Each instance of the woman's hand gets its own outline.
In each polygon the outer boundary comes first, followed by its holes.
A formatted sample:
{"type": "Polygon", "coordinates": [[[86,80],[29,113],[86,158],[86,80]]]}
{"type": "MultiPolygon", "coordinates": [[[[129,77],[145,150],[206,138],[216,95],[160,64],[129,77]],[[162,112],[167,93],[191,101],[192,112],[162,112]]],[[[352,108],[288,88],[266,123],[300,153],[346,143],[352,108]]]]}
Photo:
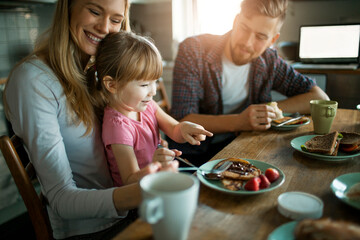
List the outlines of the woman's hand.
{"type": "Polygon", "coordinates": [[[176,160],[171,161],[167,162],[165,166],[161,165],[163,164],[159,162],[153,162],[149,164],[145,167],[139,170],[137,174],[138,176],[138,180],[140,180],[145,176],[149,174],[152,174],[157,172],[164,171],[178,172],[179,162],[176,160]]]}
{"type": "Polygon", "coordinates": [[[185,141],[193,145],[200,145],[200,141],[204,141],[206,138],[206,136],[210,137],[214,136],[212,135],[214,134],[206,130],[200,125],[191,122],[185,121],[179,123],[179,126],[181,134],[185,141]]]}

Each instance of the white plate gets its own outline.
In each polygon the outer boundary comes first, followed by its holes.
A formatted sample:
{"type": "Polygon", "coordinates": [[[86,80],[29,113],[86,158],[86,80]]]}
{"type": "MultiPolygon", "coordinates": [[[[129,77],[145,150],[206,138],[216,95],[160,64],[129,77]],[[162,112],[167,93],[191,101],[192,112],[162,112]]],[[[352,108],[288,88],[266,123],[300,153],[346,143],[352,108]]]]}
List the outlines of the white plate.
{"type": "Polygon", "coordinates": [[[357,173],[350,173],[339,176],[333,180],[330,186],[331,189],[337,198],[349,205],[354,207],[358,209],[360,209],[360,201],[350,200],[346,195],[346,193],[351,187],[353,185],[360,182],[360,172],[355,172],[357,173]]]}
{"type": "Polygon", "coordinates": [[[331,156],[322,154],[306,152],[301,149],[301,145],[305,145],[305,142],[311,139],[316,136],[320,136],[318,135],[308,135],[304,136],[301,136],[296,138],[291,141],[291,146],[296,150],[302,153],[303,154],[315,159],[327,161],[342,161],[350,159],[360,155],[360,152],[354,153],[349,153],[341,152],[339,149],[337,156],[331,156]]]}
{"type": "Polygon", "coordinates": [[[278,170],[280,176],[279,177],[275,182],[271,183],[270,187],[265,189],[261,189],[258,191],[252,191],[242,190],[234,191],[226,189],[223,185],[220,180],[209,180],[204,178],[201,174],[201,170],[208,171],[209,171],[218,163],[224,159],[213,160],[204,164],[203,164],[197,172],[197,176],[202,183],[211,188],[222,192],[238,195],[249,195],[258,194],[271,191],[281,186],[285,180],[285,176],[283,172],[278,168],[275,166],[265,162],[243,158],[243,159],[248,161],[252,164],[258,168],[264,173],[266,169],[270,168],[274,168],[278,170]]]}
{"type": "Polygon", "coordinates": [[[268,240],[295,240],[294,231],[295,228],[298,222],[297,221],[293,221],[282,225],[277,228],[271,233],[269,235],[267,239],[268,240]]]}

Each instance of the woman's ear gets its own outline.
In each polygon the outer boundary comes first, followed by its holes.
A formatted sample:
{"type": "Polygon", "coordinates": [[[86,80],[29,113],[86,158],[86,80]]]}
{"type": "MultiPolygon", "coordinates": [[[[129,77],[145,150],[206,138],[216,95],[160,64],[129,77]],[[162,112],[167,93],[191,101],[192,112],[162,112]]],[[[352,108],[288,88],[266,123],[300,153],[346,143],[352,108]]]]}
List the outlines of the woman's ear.
{"type": "Polygon", "coordinates": [[[107,76],[104,77],[102,81],[103,81],[105,87],[109,92],[114,94],[117,93],[117,86],[116,82],[112,77],[107,75],[107,76]]]}

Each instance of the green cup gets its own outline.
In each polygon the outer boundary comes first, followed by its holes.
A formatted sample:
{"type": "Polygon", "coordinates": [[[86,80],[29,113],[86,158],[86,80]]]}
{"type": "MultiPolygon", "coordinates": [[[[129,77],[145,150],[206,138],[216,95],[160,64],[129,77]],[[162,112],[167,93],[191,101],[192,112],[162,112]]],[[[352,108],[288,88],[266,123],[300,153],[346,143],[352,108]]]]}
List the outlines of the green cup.
{"type": "Polygon", "coordinates": [[[313,123],[314,131],[317,134],[325,134],[329,133],[334,119],[336,115],[338,104],[336,101],[320,100],[312,100],[310,101],[311,109],[311,115],[313,123]]]}

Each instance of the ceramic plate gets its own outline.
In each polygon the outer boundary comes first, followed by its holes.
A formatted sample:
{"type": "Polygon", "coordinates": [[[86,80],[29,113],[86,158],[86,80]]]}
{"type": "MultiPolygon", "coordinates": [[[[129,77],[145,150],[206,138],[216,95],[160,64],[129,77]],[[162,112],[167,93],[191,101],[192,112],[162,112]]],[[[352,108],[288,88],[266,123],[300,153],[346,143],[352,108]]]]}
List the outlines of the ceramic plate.
{"type": "Polygon", "coordinates": [[[293,233],[295,228],[297,224],[297,221],[293,221],[282,225],[277,228],[268,236],[267,240],[295,240],[294,233],[293,233]]]}
{"type": "Polygon", "coordinates": [[[291,141],[291,146],[296,150],[312,158],[320,160],[329,161],[342,161],[347,160],[360,155],[360,152],[354,153],[352,154],[339,151],[337,156],[331,156],[322,154],[306,152],[301,149],[301,145],[304,145],[306,141],[307,141],[314,137],[320,135],[308,135],[304,136],[298,137],[291,141]]]}
{"type": "Polygon", "coordinates": [[[271,183],[270,187],[265,189],[262,189],[258,191],[250,191],[242,190],[234,191],[226,189],[223,185],[220,180],[209,180],[204,178],[201,174],[201,170],[209,171],[218,163],[223,159],[214,160],[203,164],[197,172],[197,176],[202,183],[211,188],[219,191],[231,194],[240,195],[249,195],[258,194],[271,191],[281,186],[285,180],[285,176],[283,172],[278,168],[268,163],[260,161],[247,159],[243,158],[258,168],[264,173],[266,169],[270,168],[274,168],[278,170],[280,175],[279,178],[275,182],[271,183]]]}
{"type": "Polygon", "coordinates": [[[335,195],[338,198],[342,201],[358,209],[360,209],[360,201],[351,200],[347,198],[346,193],[351,187],[353,185],[357,183],[360,183],[360,172],[356,172],[358,173],[350,173],[342,175],[334,179],[331,184],[330,187],[332,191],[335,195]]]}
{"type": "MultiPolygon", "coordinates": [[[[305,121],[307,122],[301,124],[285,125],[278,127],[276,127],[277,124],[273,122],[271,124],[271,128],[277,130],[283,131],[292,130],[298,128],[298,127],[306,125],[310,123],[310,119],[307,120],[309,121],[305,121]]],[[[290,113],[285,113],[282,115],[286,116],[290,116],[292,114],[290,113]]]]}

